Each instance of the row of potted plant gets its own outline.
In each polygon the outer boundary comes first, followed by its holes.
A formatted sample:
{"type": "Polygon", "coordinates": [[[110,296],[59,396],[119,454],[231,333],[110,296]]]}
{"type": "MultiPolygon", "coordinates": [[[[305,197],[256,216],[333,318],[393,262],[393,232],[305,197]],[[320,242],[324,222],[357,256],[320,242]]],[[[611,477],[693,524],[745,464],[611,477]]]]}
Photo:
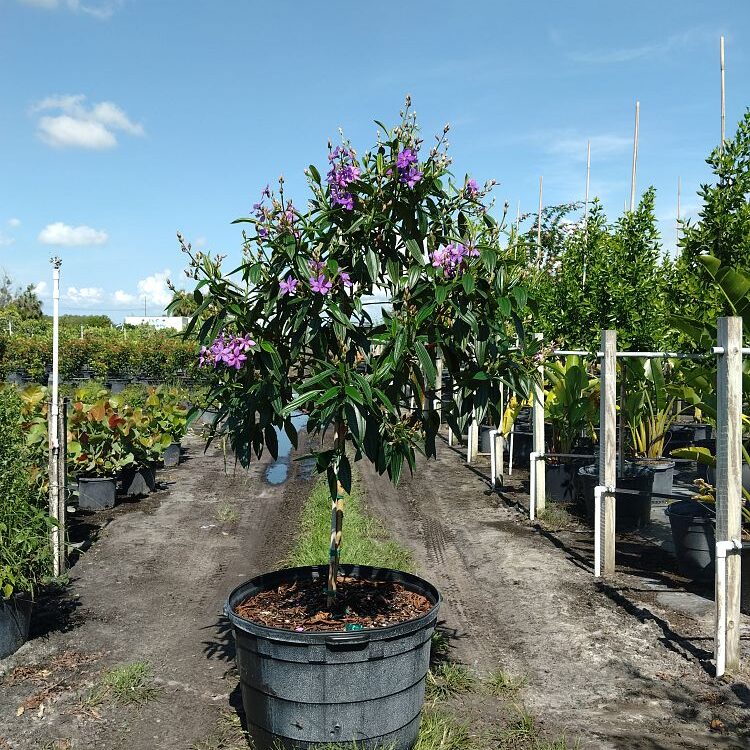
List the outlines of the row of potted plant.
{"type": "MultiPolygon", "coordinates": [[[[114,506],[117,483],[121,483],[126,494],[139,494],[155,488],[154,466],[163,461],[166,466],[175,465],[179,460],[179,444],[188,427],[188,411],[182,391],[169,387],[149,388],[143,403],[133,403],[125,395],[113,395],[108,390],[88,387],[78,388],[73,394],[68,412],[67,469],[69,476],[78,483],[79,507],[94,510],[114,506]]],[[[37,466],[46,466],[48,389],[41,386],[32,386],[23,391],[26,436],[27,443],[37,456],[37,466]]],[[[46,472],[40,471],[36,481],[43,485],[46,481],[46,472]]]]}

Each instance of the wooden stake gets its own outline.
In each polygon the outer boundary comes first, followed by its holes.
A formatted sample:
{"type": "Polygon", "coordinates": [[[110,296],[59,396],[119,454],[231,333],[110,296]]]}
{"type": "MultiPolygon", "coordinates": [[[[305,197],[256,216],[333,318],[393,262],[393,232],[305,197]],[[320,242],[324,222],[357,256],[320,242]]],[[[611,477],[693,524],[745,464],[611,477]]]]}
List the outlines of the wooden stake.
{"type": "MultiPolygon", "coordinates": [[[[545,414],[544,391],[544,365],[539,365],[537,372],[538,382],[533,385],[532,417],[533,433],[533,452],[543,456],[545,449],[545,435],[544,420],[545,414]]],[[[535,477],[535,503],[537,516],[544,511],[546,495],[545,468],[544,459],[536,460],[535,477]]],[[[537,332],[533,337],[541,343],[543,339],[543,334],[537,332]]]]}
{"type": "MultiPolygon", "coordinates": [[[[616,367],[617,331],[606,330],[602,332],[601,348],[603,355],[601,362],[600,439],[599,485],[613,489],[616,485],[616,367]]],[[[615,520],[616,500],[613,493],[609,492],[604,495],[604,511],[603,532],[604,560],[603,571],[606,576],[615,572],[615,520]]]]}
{"type": "Polygon", "coordinates": [[[723,154],[723,149],[725,141],[725,43],[724,36],[720,36],[720,63],[721,85],[721,131],[720,150],[723,154]]]}
{"type": "Polygon", "coordinates": [[[636,187],[636,174],[639,138],[639,119],[640,105],[639,101],[636,101],[635,114],[634,139],[632,164],[631,185],[630,207],[630,211],[633,212],[635,207],[636,187]]]}
{"type": "MultiPolygon", "coordinates": [[[[716,542],[741,540],[742,474],[742,317],[722,317],[717,322],[717,343],[725,352],[718,357],[717,380],[716,526],[716,542]]],[[[731,553],[726,558],[726,672],[736,673],[740,664],[740,610],[741,554],[731,553]]]]}

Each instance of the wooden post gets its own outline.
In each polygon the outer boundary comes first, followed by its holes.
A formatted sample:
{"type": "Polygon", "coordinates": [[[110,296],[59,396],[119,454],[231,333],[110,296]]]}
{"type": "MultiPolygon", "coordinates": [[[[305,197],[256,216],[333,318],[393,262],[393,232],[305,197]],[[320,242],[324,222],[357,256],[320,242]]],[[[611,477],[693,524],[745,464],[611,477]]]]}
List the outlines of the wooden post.
{"type": "MultiPolygon", "coordinates": [[[[602,334],[601,348],[603,355],[601,362],[600,379],[600,440],[599,485],[613,489],[616,485],[616,396],[617,392],[616,371],[617,331],[605,330],[602,334]]],[[[615,568],[615,495],[608,491],[604,496],[604,509],[602,535],[604,551],[603,570],[605,575],[613,575],[615,568]]]]}
{"type": "MultiPolygon", "coordinates": [[[[533,385],[532,417],[533,437],[533,451],[541,456],[545,451],[545,432],[544,419],[545,415],[544,394],[544,367],[542,363],[538,368],[538,382],[533,385]]],[[[545,464],[543,459],[539,459],[531,469],[535,474],[535,503],[537,516],[545,510],[546,485],[545,464]]],[[[543,339],[543,334],[537,333],[534,337],[540,343],[543,339]]]]}
{"type": "Polygon", "coordinates": [[[639,101],[636,101],[635,118],[634,139],[632,165],[631,182],[630,212],[633,212],[635,207],[636,187],[636,176],[638,149],[639,137],[639,117],[640,105],[639,101]]]}
{"type": "MultiPolygon", "coordinates": [[[[717,322],[717,344],[725,351],[718,356],[717,379],[716,528],[716,541],[723,542],[741,539],[742,478],[742,454],[741,450],[742,424],[742,317],[722,317],[717,322]]],[[[739,670],[740,656],[740,583],[741,556],[735,552],[726,555],[726,669],[730,673],[739,670]]]]}

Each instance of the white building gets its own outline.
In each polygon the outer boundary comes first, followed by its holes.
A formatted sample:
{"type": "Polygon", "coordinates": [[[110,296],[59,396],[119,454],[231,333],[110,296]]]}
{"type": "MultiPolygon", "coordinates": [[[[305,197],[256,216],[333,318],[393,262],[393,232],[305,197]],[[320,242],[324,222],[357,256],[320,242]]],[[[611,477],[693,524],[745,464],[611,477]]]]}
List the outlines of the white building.
{"type": "Polygon", "coordinates": [[[142,316],[140,317],[126,317],[124,321],[125,325],[139,326],[140,325],[149,325],[157,329],[173,329],[177,331],[182,331],[187,325],[190,319],[189,317],[152,316],[142,316]]]}

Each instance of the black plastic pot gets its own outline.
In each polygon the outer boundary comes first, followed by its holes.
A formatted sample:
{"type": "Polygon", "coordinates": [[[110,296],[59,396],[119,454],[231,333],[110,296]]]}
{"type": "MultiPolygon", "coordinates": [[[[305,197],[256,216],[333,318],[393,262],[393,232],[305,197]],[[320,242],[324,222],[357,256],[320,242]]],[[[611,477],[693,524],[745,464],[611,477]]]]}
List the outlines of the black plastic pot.
{"type": "Polygon", "coordinates": [[[28,639],[29,630],[32,608],[32,601],[24,596],[16,594],[5,600],[0,597],[0,660],[16,652],[28,639]]]}
{"type": "Polygon", "coordinates": [[[555,463],[547,461],[545,469],[545,492],[548,497],[555,501],[562,502],[572,502],[575,497],[575,479],[578,465],[570,461],[555,463]]]}
{"type": "Polygon", "coordinates": [[[479,440],[478,449],[479,453],[488,454],[491,452],[491,445],[490,432],[495,428],[489,425],[480,425],[479,440]]]}
{"type": "Polygon", "coordinates": [[[124,471],[122,477],[122,490],[123,494],[129,497],[142,496],[147,495],[156,489],[156,479],[154,469],[150,467],[146,466],[144,467],[134,468],[124,471]]]}
{"type": "MultiPolygon", "coordinates": [[[[624,476],[617,477],[617,488],[637,491],[639,494],[615,492],[616,505],[615,522],[618,531],[625,531],[643,527],[649,525],[651,520],[651,497],[653,482],[653,473],[648,467],[626,464],[624,476]]],[[[587,518],[591,524],[594,520],[594,489],[599,483],[599,466],[594,464],[581,467],[578,472],[578,480],[585,507],[587,518]]]]}
{"type": "Polygon", "coordinates": [[[165,467],[175,467],[180,463],[181,447],[180,443],[171,443],[166,449],[163,456],[163,462],[165,467]]]}
{"type": "MultiPolygon", "coordinates": [[[[707,581],[713,579],[715,574],[715,516],[711,509],[693,500],[682,500],[670,504],[665,510],[670,522],[678,567],[681,573],[692,580],[707,581]]],[[[750,548],[744,547],[741,553],[741,611],[750,615],[750,548]]]]}
{"type": "Polygon", "coordinates": [[[79,508],[85,510],[91,510],[95,511],[114,507],[116,494],[116,483],[115,479],[109,478],[78,478],[79,500],[79,508]]]}
{"type": "Polygon", "coordinates": [[[112,378],[107,381],[106,385],[109,387],[111,394],[115,395],[120,393],[126,388],[129,383],[129,380],[124,378],[112,378]]]}
{"type": "MultiPolygon", "coordinates": [[[[654,473],[652,492],[664,495],[671,495],[673,489],[674,471],[676,466],[675,462],[667,459],[639,459],[634,460],[635,465],[644,466],[650,469],[654,473]]],[[[664,498],[657,498],[663,501],[664,498]]]]}
{"type": "Polygon", "coordinates": [[[28,381],[28,378],[22,373],[17,371],[13,371],[8,373],[6,377],[6,382],[14,385],[21,386],[25,385],[28,381]]]}
{"type": "Polygon", "coordinates": [[[333,633],[299,632],[263,627],[236,615],[233,608],[252,594],[296,581],[313,579],[323,587],[327,576],[327,566],[294,568],[261,575],[241,585],[230,594],[224,612],[233,625],[243,700],[249,731],[257,750],[269,750],[273,747],[298,750],[356,742],[361,750],[380,748],[410,750],[417,739],[432,637],[440,601],[438,591],[424,580],[406,573],[366,566],[341,565],[341,574],[367,580],[396,581],[428,598],[434,605],[428,613],[407,622],[385,628],[333,633]]]}

